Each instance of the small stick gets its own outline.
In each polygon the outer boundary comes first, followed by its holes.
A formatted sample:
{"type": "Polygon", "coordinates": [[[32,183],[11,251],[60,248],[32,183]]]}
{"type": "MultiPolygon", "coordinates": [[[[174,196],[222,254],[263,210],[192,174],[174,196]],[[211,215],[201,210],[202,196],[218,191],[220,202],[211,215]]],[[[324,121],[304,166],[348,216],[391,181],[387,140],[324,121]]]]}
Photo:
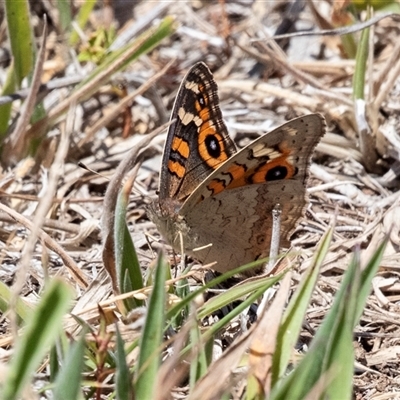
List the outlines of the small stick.
{"type": "Polygon", "coordinates": [[[185,270],[186,265],[185,260],[185,255],[184,240],[183,235],[181,231],[179,231],[180,242],[181,250],[181,257],[180,266],[181,272],[182,274],[185,270]]]}
{"type": "Polygon", "coordinates": [[[272,210],[272,225],[271,244],[270,248],[269,261],[266,270],[267,275],[273,268],[278,254],[279,248],[280,238],[281,216],[281,207],[279,203],[274,206],[272,210]]]}

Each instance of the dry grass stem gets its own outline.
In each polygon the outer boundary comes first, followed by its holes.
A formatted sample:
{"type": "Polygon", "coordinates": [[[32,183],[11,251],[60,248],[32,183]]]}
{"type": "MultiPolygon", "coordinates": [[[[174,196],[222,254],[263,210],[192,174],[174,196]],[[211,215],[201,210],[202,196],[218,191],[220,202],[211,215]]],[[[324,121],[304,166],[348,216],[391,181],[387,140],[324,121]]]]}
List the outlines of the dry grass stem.
{"type": "MultiPolygon", "coordinates": [[[[357,246],[360,250],[361,267],[368,264],[385,237],[390,238],[360,322],[353,330],[356,367],[353,379],[355,400],[394,398],[400,386],[398,353],[400,348],[399,302],[400,298],[400,121],[400,45],[397,15],[378,13],[369,21],[353,24],[364,12],[353,13],[336,2],[324,3],[308,0],[300,11],[290,3],[236,1],[200,2],[120,2],[96,3],[76,45],[69,41],[71,24],[62,27],[59,8],[64,2],[30,2],[34,35],[42,40],[32,81],[0,97],[0,107],[12,107],[1,147],[6,164],[0,171],[0,278],[3,286],[12,288],[14,312],[18,299],[34,308],[49,277],[60,276],[76,290],[72,311],[62,322],[69,341],[73,342],[82,330],[79,317],[92,328],[86,339],[91,342],[104,327],[111,336],[107,357],[115,351],[116,325],[129,349],[135,346],[148,312],[148,300],[152,290],[154,261],[160,251],[165,252],[171,265],[166,312],[184,295],[204,286],[213,265],[202,266],[195,260],[173,253],[146,214],[146,206],[156,198],[166,127],[178,87],[188,67],[203,60],[214,74],[224,120],[239,149],[286,121],[305,114],[321,112],[327,120],[327,132],[313,154],[308,183],[309,205],[293,236],[291,246],[270,273],[291,269],[291,283],[279,292],[265,313],[257,318],[257,311],[243,312],[215,334],[213,341],[216,358],[196,383],[191,382],[191,362],[201,356],[201,346],[186,357],[179,356],[191,338],[193,324],[197,323],[200,336],[219,323],[237,303],[198,320],[197,307],[187,304],[187,324],[184,311],[169,322],[162,357],[160,398],[216,399],[232,386],[232,398],[243,396],[248,381],[248,348],[260,387],[267,394],[270,389],[270,355],[274,350],[277,329],[287,292],[291,298],[328,228],[335,222],[332,241],[313,292],[299,340],[306,350],[328,312],[357,246]],[[115,266],[115,208],[123,183],[129,181],[133,190],[124,192],[128,201],[125,220],[143,272],[144,289],[119,294],[115,266]],[[364,103],[353,99],[353,77],[359,66],[353,57],[359,44],[360,28],[376,23],[370,36],[364,103]],[[177,26],[151,50],[126,65],[147,39],[154,39],[155,28],[166,14],[177,26]],[[131,298],[145,301],[131,316],[125,315],[119,304],[128,304],[131,298]],[[38,121],[34,104],[43,104],[45,118],[38,121]],[[95,73],[108,57],[114,59],[103,71],[95,73]],[[42,15],[49,15],[46,36],[42,15]],[[114,322],[103,322],[104,314],[114,322]],[[243,359],[247,367],[237,367],[243,359]],[[123,56],[116,53],[126,46],[123,56]]],[[[9,360],[18,334],[16,312],[1,315],[0,347],[4,360],[9,360]]],[[[105,396],[114,396],[115,369],[106,370],[104,381],[93,379],[94,369],[85,376],[85,395],[95,388],[105,396]]],[[[9,62],[2,54],[11,55],[6,33],[1,39],[0,58],[4,72],[0,77],[3,91],[9,62]]],[[[48,386],[50,366],[35,376],[32,388],[48,386]]],[[[75,1],[70,9],[73,25],[79,27],[78,13],[84,3],[75,1]]],[[[317,397],[329,381],[329,373],[312,389],[317,397]]],[[[207,289],[205,296],[224,295],[226,287],[207,289]]],[[[137,361],[137,348],[126,357],[131,370],[137,361]]],[[[282,143],[276,148],[288,150],[287,157],[293,162],[291,143],[282,143]]],[[[244,283],[258,284],[266,276],[257,276],[244,283]]],[[[197,113],[194,104],[185,104],[190,113],[197,113]]]]}

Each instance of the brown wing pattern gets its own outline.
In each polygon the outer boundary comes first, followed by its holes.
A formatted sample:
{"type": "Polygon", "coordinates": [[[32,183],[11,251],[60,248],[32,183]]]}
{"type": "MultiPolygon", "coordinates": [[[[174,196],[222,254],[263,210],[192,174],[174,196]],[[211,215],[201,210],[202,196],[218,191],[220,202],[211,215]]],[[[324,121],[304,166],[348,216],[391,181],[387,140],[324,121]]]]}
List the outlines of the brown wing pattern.
{"type": "Polygon", "coordinates": [[[325,120],[320,114],[312,114],[292,120],[260,138],[241,150],[209,176],[185,202],[179,213],[185,221],[185,229],[188,233],[185,244],[186,252],[204,263],[218,261],[214,269],[223,272],[269,255],[272,222],[272,209],[279,204],[281,211],[281,246],[288,247],[289,239],[298,221],[302,217],[307,202],[306,185],[311,157],[315,147],[325,132],[325,120]],[[199,252],[192,250],[204,246],[209,246],[199,252]]]}
{"type": "Polygon", "coordinates": [[[220,111],[216,84],[209,69],[203,62],[194,65],[186,75],[180,87],[174,106],[171,119],[176,121],[170,126],[164,150],[160,180],[159,196],[161,206],[164,199],[171,199],[183,202],[209,174],[236,152],[236,148],[229,136],[220,111]]]}
{"type": "Polygon", "coordinates": [[[310,161],[315,147],[325,132],[325,120],[320,114],[310,114],[290,121],[256,140],[238,152],[229,136],[220,111],[216,84],[205,63],[198,63],[189,70],[180,87],[171,118],[177,120],[170,126],[164,151],[160,182],[159,202],[153,207],[153,218],[162,233],[176,250],[180,250],[182,237],[186,253],[204,263],[216,262],[215,270],[223,272],[268,255],[270,246],[273,208],[278,205],[281,210],[281,245],[288,246],[290,236],[303,213],[307,202],[306,186],[310,161]]]}

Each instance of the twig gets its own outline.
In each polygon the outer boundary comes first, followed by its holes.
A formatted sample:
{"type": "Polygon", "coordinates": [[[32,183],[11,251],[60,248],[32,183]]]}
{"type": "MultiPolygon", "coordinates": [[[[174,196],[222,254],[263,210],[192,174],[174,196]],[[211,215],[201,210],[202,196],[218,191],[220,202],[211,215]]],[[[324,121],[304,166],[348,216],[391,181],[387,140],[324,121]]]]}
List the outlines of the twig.
{"type": "Polygon", "coordinates": [[[149,79],[136,90],[127,96],[115,106],[111,110],[111,111],[98,120],[86,133],[85,137],[81,139],[78,145],[80,147],[92,139],[96,132],[106,125],[110,123],[111,121],[116,119],[123,109],[132,105],[134,98],[148,90],[157,80],[164,76],[175,60],[171,60],[163,69],[149,79]]]}

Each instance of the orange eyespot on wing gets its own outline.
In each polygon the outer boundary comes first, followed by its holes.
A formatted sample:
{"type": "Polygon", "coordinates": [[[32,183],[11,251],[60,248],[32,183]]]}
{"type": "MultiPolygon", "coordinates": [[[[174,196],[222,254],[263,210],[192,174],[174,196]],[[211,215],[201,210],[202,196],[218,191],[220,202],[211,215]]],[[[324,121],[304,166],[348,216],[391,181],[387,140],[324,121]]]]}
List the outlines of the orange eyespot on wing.
{"type": "MultiPolygon", "coordinates": [[[[278,151],[270,149],[271,159],[260,163],[252,168],[248,169],[245,164],[240,164],[236,162],[231,165],[216,178],[208,183],[207,188],[213,195],[215,195],[223,191],[240,187],[252,184],[261,184],[266,182],[292,178],[297,174],[297,169],[291,162],[291,151],[285,148],[278,151]]],[[[267,157],[264,153],[264,159],[267,157]]]]}
{"type": "Polygon", "coordinates": [[[254,168],[248,171],[246,175],[246,182],[250,184],[259,184],[271,181],[293,178],[297,173],[297,169],[294,164],[293,150],[288,145],[287,141],[282,141],[278,146],[269,148],[265,146],[256,146],[253,150],[253,155],[258,155],[267,159],[266,161],[262,162],[254,168]]]}
{"type": "Polygon", "coordinates": [[[292,178],[297,172],[296,168],[288,161],[287,156],[283,156],[271,161],[265,163],[254,170],[248,177],[248,181],[254,184],[277,180],[288,179],[292,178]]]}
{"type": "Polygon", "coordinates": [[[214,169],[229,158],[229,156],[225,149],[224,140],[222,136],[216,132],[213,126],[207,121],[202,124],[199,128],[198,143],[198,151],[200,156],[203,160],[210,167],[214,169]]]}

